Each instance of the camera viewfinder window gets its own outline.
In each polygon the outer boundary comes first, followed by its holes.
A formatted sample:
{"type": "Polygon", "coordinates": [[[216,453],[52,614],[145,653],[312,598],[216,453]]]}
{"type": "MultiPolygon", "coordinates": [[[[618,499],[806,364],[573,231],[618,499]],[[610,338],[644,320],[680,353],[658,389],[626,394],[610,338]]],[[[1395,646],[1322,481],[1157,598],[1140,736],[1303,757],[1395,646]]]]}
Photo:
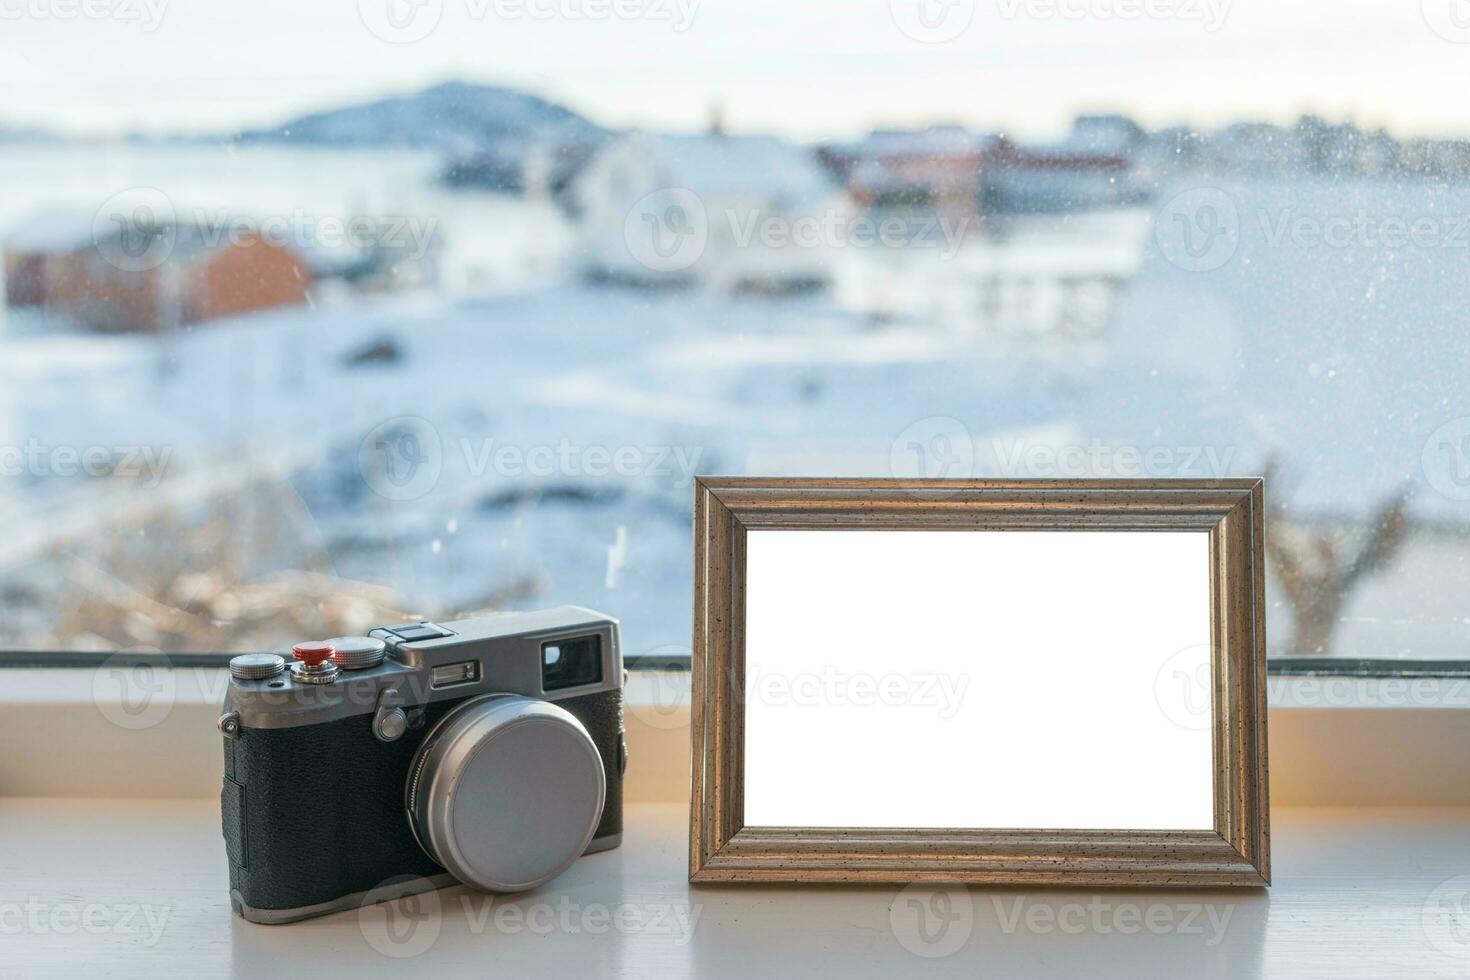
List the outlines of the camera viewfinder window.
{"type": "Polygon", "coordinates": [[[543,691],[548,692],[602,682],[601,638],[595,635],[566,640],[550,641],[542,645],[543,691]]]}

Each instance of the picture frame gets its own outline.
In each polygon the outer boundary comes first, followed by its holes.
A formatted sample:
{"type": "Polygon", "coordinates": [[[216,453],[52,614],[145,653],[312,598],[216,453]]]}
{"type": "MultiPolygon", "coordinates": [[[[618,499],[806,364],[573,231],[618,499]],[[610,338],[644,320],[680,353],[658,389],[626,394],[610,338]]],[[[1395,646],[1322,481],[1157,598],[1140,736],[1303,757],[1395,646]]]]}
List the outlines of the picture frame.
{"type": "Polygon", "coordinates": [[[1263,563],[1263,481],[1259,479],[1199,480],[951,480],[739,478],[704,477],[694,487],[694,631],[692,649],[692,773],[689,852],[690,882],[895,882],[942,881],[980,884],[1169,887],[1263,886],[1270,884],[1263,563]],[[744,817],[744,736],[746,553],[748,532],[764,530],[1196,530],[1208,533],[1211,720],[1214,827],[1209,830],[1068,830],[747,826],[744,817]]]}

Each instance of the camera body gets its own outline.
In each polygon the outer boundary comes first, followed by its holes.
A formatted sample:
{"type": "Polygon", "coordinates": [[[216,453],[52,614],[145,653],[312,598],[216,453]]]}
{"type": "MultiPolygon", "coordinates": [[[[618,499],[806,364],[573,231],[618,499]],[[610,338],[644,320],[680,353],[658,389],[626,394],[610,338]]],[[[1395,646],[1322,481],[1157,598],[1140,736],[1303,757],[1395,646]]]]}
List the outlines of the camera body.
{"type": "Polygon", "coordinates": [[[298,646],[291,670],[274,654],[235,658],[219,728],[224,735],[223,830],[229,862],[232,905],[247,920],[277,924],[462,882],[490,890],[515,891],[547,881],[580,855],[615,848],[622,839],[622,779],[627,759],[623,722],[624,675],[617,620],[581,607],[562,608],[375,629],[367,636],[298,646]]]}

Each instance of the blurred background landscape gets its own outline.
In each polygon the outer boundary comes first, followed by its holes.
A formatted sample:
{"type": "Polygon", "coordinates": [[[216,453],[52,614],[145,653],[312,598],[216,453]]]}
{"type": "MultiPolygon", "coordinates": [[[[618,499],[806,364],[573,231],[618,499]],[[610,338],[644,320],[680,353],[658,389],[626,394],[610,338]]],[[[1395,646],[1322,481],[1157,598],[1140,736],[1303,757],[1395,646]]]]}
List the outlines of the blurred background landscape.
{"type": "MultiPolygon", "coordinates": [[[[519,24],[574,61],[598,30],[675,51],[656,73],[572,65],[563,78],[436,46],[459,44],[452,6],[360,3],[331,44],[311,35],[280,43],[320,52],[333,83],[312,87],[299,64],[257,66],[263,93],[209,71],[191,95],[201,39],[268,28],[267,12],[231,24],[183,1],[158,8],[153,31],[120,18],[156,9],[120,3],[108,24],[22,23],[43,43],[68,41],[69,66],[4,69],[25,82],[0,99],[0,234],[5,280],[0,356],[0,598],[17,649],[272,650],[401,618],[574,602],[621,616],[629,655],[688,653],[692,483],[696,474],[1171,478],[1268,475],[1268,617],[1272,655],[1463,659],[1470,548],[1470,267],[1470,120],[1426,116],[1420,99],[1447,102],[1428,53],[1465,60],[1431,15],[1384,27],[1364,4],[1342,6],[1330,45],[1318,44],[1310,4],[1179,6],[1174,22],[1133,24],[1150,76],[1111,46],[1120,26],[1089,7],[1029,48],[1013,36],[998,62],[983,8],[958,33],[895,2],[863,9],[886,54],[859,72],[842,60],[868,42],[848,20],[831,42],[806,34],[814,80],[850,74],[828,125],[798,72],[744,33],[719,47],[728,8],[648,4],[638,25],[555,18],[519,24]],[[703,51],[714,66],[662,101],[666,74],[703,51]],[[1271,26],[1303,51],[1258,50],[1245,42],[1271,26]],[[1036,79],[1012,99],[970,81],[1036,79]],[[1166,84],[1193,46],[1205,54],[1177,87],[1166,84]],[[121,58],[118,46],[141,58],[180,52],[169,69],[121,58]],[[1087,65],[1116,65],[1092,86],[1080,79],[1087,65]],[[1368,77],[1326,96],[1339,73],[1368,77]],[[1059,50],[1089,54],[1058,68],[1059,50]]],[[[779,16],[758,3],[746,20],[779,16]]]]}

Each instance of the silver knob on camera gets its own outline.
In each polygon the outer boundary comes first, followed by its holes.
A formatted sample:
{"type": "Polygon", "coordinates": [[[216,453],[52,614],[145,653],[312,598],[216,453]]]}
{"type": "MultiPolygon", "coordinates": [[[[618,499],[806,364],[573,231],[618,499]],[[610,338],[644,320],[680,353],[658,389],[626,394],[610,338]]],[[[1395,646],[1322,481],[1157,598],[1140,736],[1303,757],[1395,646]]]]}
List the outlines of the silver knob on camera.
{"type": "Polygon", "coordinates": [[[372,728],[375,737],[384,742],[395,741],[408,731],[409,721],[407,713],[401,704],[402,700],[396,688],[386,688],[380,694],[374,714],[372,728]]]}
{"type": "Polygon", "coordinates": [[[383,640],[365,636],[347,636],[334,638],[327,642],[334,648],[331,660],[344,670],[361,670],[373,668],[381,664],[385,658],[386,646],[383,640]]]}
{"type": "Polygon", "coordinates": [[[267,680],[283,673],[286,668],[285,659],[275,654],[246,654],[232,658],[229,663],[229,669],[233,678],[244,681],[255,680],[267,680]]]}

